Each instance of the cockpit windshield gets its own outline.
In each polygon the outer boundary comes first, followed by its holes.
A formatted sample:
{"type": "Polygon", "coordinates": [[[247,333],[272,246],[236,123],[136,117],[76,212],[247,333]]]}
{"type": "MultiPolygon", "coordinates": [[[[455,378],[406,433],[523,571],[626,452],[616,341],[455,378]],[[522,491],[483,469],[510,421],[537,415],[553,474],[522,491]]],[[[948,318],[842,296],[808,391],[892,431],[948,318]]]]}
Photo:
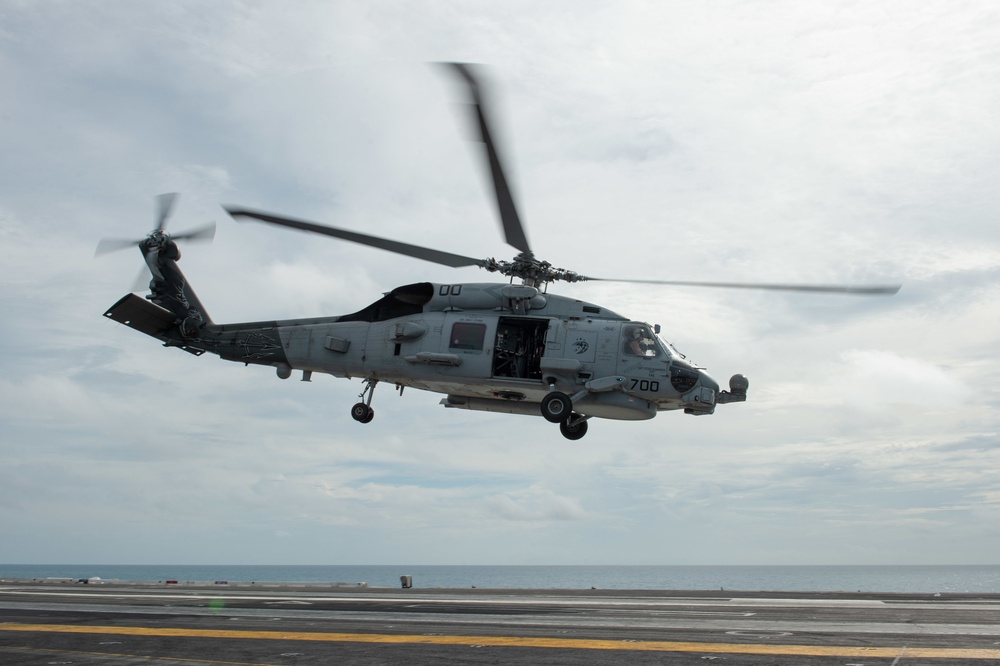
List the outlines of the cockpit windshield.
{"type": "Polygon", "coordinates": [[[657,339],[661,346],[669,357],[680,358],[686,358],[684,354],[680,353],[672,343],[668,341],[658,334],[656,335],[657,339]]]}

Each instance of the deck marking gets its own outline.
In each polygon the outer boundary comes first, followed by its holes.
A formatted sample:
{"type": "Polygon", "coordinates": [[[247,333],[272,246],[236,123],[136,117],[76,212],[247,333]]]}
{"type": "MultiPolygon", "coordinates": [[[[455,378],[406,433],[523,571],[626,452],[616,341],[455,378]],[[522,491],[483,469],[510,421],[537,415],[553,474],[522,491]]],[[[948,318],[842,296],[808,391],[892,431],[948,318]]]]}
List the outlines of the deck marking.
{"type": "Polygon", "coordinates": [[[472,644],[495,647],[522,647],[619,651],[695,652],[699,653],[899,658],[1000,659],[1000,649],[979,648],[913,647],[889,646],[877,647],[810,645],[708,643],[663,641],[637,641],[511,636],[415,635],[233,630],[215,630],[184,628],[95,626],[17,623],[0,623],[0,631],[19,632],[93,634],[172,637],[301,641],[397,644],[452,645],[468,646],[472,644]]]}
{"type": "MultiPolygon", "coordinates": [[[[149,661],[153,660],[195,664],[225,666],[279,666],[281,665],[261,662],[241,662],[213,660],[204,658],[187,658],[119,653],[60,649],[52,648],[39,648],[23,646],[4,646],[0,648],[0,653],[10,651],[31,654],[45,653],[55,655],[110,657],[149,661]]],[[[73,661],[61,662],[51,662],[47,664],[73,664],[73,661]]]]}

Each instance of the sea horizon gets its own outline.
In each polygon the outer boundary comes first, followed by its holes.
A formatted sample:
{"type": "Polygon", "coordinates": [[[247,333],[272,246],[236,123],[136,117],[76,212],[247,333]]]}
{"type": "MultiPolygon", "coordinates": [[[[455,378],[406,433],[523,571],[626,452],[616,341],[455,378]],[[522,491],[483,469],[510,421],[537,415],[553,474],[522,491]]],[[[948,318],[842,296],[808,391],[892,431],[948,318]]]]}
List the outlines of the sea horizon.
{"type": "Polygon", "coordinates": [[[835,591],[925,593],[1000,592],[1000,565],[986,564],[938,565],[527,565],[420,565],[408,564],[354,565],[86,564],[17,564],[0,564],[0,579],[63,579],[112,581],[274,583],[280,582],[398,588],[401,576],[411,576],[414,588],[555,589],[586,589],[784,591],[835,591]]]}

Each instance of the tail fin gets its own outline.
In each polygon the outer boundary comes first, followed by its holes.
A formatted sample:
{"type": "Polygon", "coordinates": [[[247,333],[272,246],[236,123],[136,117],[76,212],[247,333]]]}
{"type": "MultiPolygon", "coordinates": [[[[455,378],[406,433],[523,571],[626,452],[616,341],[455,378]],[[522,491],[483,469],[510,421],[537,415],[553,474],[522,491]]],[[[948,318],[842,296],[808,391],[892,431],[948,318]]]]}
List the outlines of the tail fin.
{"type": "MultiPolygon", "coordinates": [[[[185,278],[183,285],[184,295],[191,308],[198,312],[205,325],[212,325],[214,323],[204,306],[185,278]]],[[[177,273],[180,273],[179,268],[177,273]]]]}
{"type": "Polygon", "coordinates": [[[202,326],[213,323],[211,318],[177,265],[180,253],[175,242],[167,238],[153,238],[139,246],[145,260],[153,276],[151,282],[149,300],[167,310],[177,318],[177,323],[184,337],[193,337],[202,326]]]}
{"type": "Polygon", "coordinates": [[[198,355],[205,352],[198,344],[201,329],[214,323],[175,262],[180,257],[175,245],[170,244],[154,248],[140,244],[140,248],[153,275],[150,285],[150,294],[144,299],[133,293],[126,295],[105,312],[105,316],[160,340],[167,346],[176,346],[198,355]]]}

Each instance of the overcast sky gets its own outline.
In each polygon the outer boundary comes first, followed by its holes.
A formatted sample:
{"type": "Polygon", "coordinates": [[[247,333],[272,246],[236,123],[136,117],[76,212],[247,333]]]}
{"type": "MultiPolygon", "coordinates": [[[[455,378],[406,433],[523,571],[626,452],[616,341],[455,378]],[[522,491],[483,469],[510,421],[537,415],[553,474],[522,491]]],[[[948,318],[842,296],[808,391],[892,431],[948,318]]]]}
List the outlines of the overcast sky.
{"type": "Polygon", "coordinates": [[[298,2],[0,2],[0,563],[533,564],[995,564],[1000,550],[1000,187],[1000,11],[994,2],[298,2]],[[142,264],[138,250],[93,258],[101,237],[141,237],[154,226],[154,195],[181,191],[171,231],[219,222],[214,244],[186,246],[181,266],[216,322],[341,314],[356,311],[395,286],[418,281],[491,281],[476,269],[455,270],[327,239],[229,219],[220,203],[256,207],[469,255],[509,259],[481,165],[458,105],[465,97],[438,61],[486,63],[504,157],[534,251],[557,266],[606,277],[737,281],[902,283],[898,296],[869,298],[592,284],[555,286],[555,290],[664,327],[664,336],[722,382],[738,371],[750,377],[749,400],[697,418],[667,411],[648,422],[591,421],[588,437],[572,443],[542,419],[443,409],[437,395],[378,387],[375,421],[363,427],[348,415],[362,384],[318,375],[309,383],[277,380],[274,370],[190,356],[100,316],[130,288],[142,264]]]}

